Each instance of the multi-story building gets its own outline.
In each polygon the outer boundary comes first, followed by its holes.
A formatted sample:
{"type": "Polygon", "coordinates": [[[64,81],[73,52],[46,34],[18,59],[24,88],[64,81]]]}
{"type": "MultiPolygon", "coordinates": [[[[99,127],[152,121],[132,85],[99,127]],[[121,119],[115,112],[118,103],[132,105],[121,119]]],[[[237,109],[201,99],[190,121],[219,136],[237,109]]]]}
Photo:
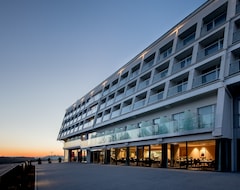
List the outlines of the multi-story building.
{"type": "Polygon", "coordinates": [[[93,163],[146,166],[172,168],[203,169],[222,171],[240,171],[240,41],[240,0],[209,0],[158,39],[87,94],[67,108],[63,120],[57,140],[64,141],[64,152],[65,160],[93,163]]]}

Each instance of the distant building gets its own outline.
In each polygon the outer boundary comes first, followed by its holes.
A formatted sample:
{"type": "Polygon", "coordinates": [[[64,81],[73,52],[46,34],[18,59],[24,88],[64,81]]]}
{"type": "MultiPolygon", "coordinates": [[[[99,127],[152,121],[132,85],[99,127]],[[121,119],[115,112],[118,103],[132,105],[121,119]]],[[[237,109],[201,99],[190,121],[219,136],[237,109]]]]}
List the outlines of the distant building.
{"type": "Polygon", "coordinates": [[[240,0],[209,0],[188,16],[100,84],[72,105],[67,109],[59,132],[58,139],[64,141],[64,152],[65,160],[92,163],[96,163],[173,168],[182,168],[199,170],[234,171],[240,171],[240,41],[240,0]]]}

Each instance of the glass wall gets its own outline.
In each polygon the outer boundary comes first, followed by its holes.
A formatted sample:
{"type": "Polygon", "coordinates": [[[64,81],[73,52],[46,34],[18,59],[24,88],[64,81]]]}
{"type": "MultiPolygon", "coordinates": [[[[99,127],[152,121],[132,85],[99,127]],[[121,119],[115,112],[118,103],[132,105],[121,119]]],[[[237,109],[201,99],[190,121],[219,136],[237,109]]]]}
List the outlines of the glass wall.
{"type": "Polygon", "coordinates": [[[173,168],[183,168],[195,170],[214,170],[215,168],[215,149],[216,145],[215,140],[209,140],[207,141],[202,141],[184,142],[168,144],[168,167],[173,168]]]}

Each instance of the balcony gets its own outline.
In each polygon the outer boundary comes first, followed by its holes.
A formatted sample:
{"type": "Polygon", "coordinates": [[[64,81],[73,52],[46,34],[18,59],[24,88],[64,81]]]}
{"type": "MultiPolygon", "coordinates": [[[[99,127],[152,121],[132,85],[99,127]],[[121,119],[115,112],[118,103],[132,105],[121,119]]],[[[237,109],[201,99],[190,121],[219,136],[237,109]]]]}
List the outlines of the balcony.
{"type": "Polygon", "coordinates": [[[150,79],[146,79],[146,80],[140,82],[138,86],[138,90],[140,90],[147,87],[150,83],[150,79]]]}
{"type": "Polygon", "coordinates": [[[233,43],[238,42],[240,39],[240,29],[236,30],[233,34],[233,43]]]}
{"type": "Polygon", "coordinates": [[[168,93],[168,97],[176,95],[183,92],[187,90],[187,82],[184,82],[179,84],[169,88],[168,93]]]}
{"type": "Polygon", "coordinates": [[[173,71],[172,72],[174,73],[186,67],[191,64],[192,58],[192,56],[188,56],[190,57],[187,57],[179,62],[174,64],[173,67],[173,71]]]}
{"type": "Polygon", "coordinates": [[[153,82],[155,82],[159,81],[163,78],[167,76],[168,73],[168,69],[167,69],[160,71],[160,72],[155,74],[153,78],[153,82]]]}
{"type": "Polygon", "coordinates": [[[122,108],[122,114],[124,114],[130,112],[132,109],[132,104],[125,106],[122,108]]]}
{"type": "Polygon", "coordinates": [[[126,96],[132,95],[135,91],[136,87],[135,85],[134,87],[130,88],[126,91],[126,96]]]}
{"type": "Polygon", "coordinates": [[[203,85],[214,81],[218,79],[219,77],[219,73],[220,69],[217,69],[210,71],[194,78],[193,85],[193,87],[197,87],[203,85]]]}
{"type": "Polygon", "coordinates": [[[199,51],[198,59],[202,59],[207,56],[211,55],[218,52],[219,51],[223,48],[223,39],[219,39],[221,40],[216,41],[199,51]]]}
{"type": "Polygon", "coordinates": [[[154,62],[154,59],[152,59],[152,60],[148,62],[144,62],[144,63],[142,67],[142,72],[143,72],[151,68],[154,62]]]}
{"type": "Polygon", "coordinates": [[[134,103],[134,107],[133,108],[134,110],[142,107],[145,105],[145,99],[141,99],[143,100],[140,100],[134,103]]]}
{"type": "Polygon", "coordinates": [[[120,111],[122,110],[119,109],[114,111],[113,110],[111,117],[112,118],[119,116],[121,112],[120,111]]]}
{"type": "Polygon", "coordinates": [[[232,75],[236,73],[240,72],[240,60],[237,60],[233,62],[230,64],[229,73],[229,75],[232,75]]]}
{"type": "Polygon", "coordinates": [[[104,114],[103,121],[103,122],[109,120],[110,118],[110,113],[109,113],[105,115],[104,114]]]}
{"type": "Polygon", "coordinates": [[[154,94],[149,97],[149,101],[148,102],[149,104],[157,102],[163,99],[163,93],[165,92],[161,91],[163,92],[160,92],[156,94],[154,94]]]}
{"type": "Polygon", "coordinates": [[[117,143],[126,140],[141,140],[142,138],[158,136],[162,137],[171,136],[180,136],[185,135],[190,133],[194,133],[198,134],[199,133],[210,132],[214,127],[215,113],[197,115],[186,111],[182,120],[174,121],[176,120],[169,120],[163,117],[159,119],[159,123],[153,124],[149,124],[136,128],[129,129],[122,131],[118,131],[116,130],[110,134],[103,133],[103,135],[99,136],[91,136],[88,142],[88,146],[96,146],[113,143],[117,143]]]}

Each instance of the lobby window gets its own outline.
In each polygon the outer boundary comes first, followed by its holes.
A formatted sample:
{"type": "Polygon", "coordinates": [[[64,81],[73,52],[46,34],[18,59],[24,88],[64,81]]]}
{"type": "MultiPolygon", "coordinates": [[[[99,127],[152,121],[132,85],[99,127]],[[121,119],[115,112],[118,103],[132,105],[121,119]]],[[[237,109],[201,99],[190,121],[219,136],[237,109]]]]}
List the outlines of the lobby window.
{"type": "Polygon", "coordinates": [[[186,46],[187,45],[191,44],[195,39],[195,36],[197,24],[194,25],[179,35],[178,40],[177,49],[180,49],[186,46]]]}
{"type": "Polygon", "coordinates": [[[160,47],[159,54],[159,59],[160,61],[169,57],[172,53],[173,40],[171,41],[161,48],[160,47]]]}
{"type": "Polygon", "coordinates": [[[154,82],[160,81],[162,78],[166,77],[168,73],[169,61],[161,65],[156,68],[155,68],[154,72],[153,81],[154,82]]]}
{"type": "Polygon", "coordinates": [[[178,71],[186,67],[192,63],[192,52],[193,48],[191,48],[187,50],[180,54],[175,57],[175,62],[173,66],[173,70],[172,71],[173,73],[178,71]]]}
{"type": "Polygon", "coordinates": [[[221,26],[226,20],[227,10],[227,3],[226,3],[220,7],[204,18],[203,17],[203,22],[202,35],[204,35],[208,32],[211,31],[217,27],[221,26]]]}
{"type": "Polygon", "coordinates": [[[213,128],[214,124],[215,116],[215,105],[211,105],[207,106],[198,108],[198,123],[199,128],[213,128]]]}
{"type": "Polygon", "coordinates": [[[152,67],[152,66],[154,63],[155,53],[151,55],[144,60],[142,68],[142,72],[146,71],[147,70],[152,67]]]}
{"type": "Polygon", "coordinates": [[[138,64],[131,69],[130,78],[131,79],[135,78],[139,73],[140,67],[140,63],[138,64]]]}

